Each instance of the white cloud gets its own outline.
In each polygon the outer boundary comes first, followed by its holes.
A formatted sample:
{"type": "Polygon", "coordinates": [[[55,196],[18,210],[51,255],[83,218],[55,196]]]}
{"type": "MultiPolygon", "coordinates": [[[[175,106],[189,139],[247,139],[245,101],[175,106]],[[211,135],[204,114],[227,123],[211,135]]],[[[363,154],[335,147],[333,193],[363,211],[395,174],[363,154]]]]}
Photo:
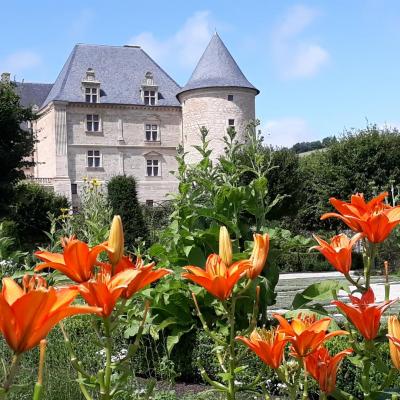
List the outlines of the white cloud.
{"type": "Polygon", "coordinates": [[[209,11],[200,11],[188,18],[180,29],[171,36],[164,39],[159,39],[154,36],[152,32],[143,32],[133,37],[129,41],[130,44],[139,45],[155,59],[159,62],[178,62],[181,67],[188,68],[195,66],[197,62],[209,41],[212,33],[212,20],[209,11]]]}
{"type": "Polygon", "coordinates": [[[303,33],[315,20],[319,15],[318,11],[312,8],[301,5],[297,5],[290,8],[282,20],[276,27],[272,37],[272,48],[274,57],[281,76],[285,79],[305,78],[315,76],[325,64],[326,65],[330,58],[329,52],[323,47],[309,39],[303,38],[303,33]]]}
{"type": "Polygon", "coordinates": [[[39,54],[33,51],[29,50],[22,50],[10,54],[0,61],[0,72],[10,72],[12,76],[19,73],[26,71],[39,66],[42,64],[42,60],[39,54]]]}
{"type": "Polygon", "coordinates": [[[264,138],[264,142],[269,145],[278,146],[284,146],[289,147],[298,142],[315,140],[315,133],[312,128],[308,125],[307,121],[302,118],[296,117],[287,117],[268,121],[261,128],[264,138]]]}

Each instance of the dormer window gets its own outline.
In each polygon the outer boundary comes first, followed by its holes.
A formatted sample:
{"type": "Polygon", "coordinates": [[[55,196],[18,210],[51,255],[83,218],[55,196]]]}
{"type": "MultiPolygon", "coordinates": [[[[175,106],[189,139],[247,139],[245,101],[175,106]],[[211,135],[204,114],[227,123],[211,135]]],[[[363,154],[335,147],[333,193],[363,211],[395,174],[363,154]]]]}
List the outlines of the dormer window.
{"type": "Polygon", "coordinates": [[[85,76],[82,80],[82,85],[84,93],[85,102],[88,103],[99,103],[100,97],[100,82],[96,79],[95,72],[92,68],[88,68],[85,76]]]}
{"type": "Polygon", "coordinates": [[[156,103],[156,94],[157,92],[153,90],[145,90],[144,93],[144,104],[147,105],[155,105],[156,103]]]}
{"type": "Polygon", "coordinates": [[[85,102],[90,103],[97,103],[98,101],[98,88],[94,87],[86,87],[85,90],[85,102]]]}
{"type": "Polygon", "coordinates": [[[150,72],[146,72],[142,85],[141,89],[142,99],[144,104],[153,106],[157,104],[158,94],[158,86],[155,84],[153,74],[150,72]]]}

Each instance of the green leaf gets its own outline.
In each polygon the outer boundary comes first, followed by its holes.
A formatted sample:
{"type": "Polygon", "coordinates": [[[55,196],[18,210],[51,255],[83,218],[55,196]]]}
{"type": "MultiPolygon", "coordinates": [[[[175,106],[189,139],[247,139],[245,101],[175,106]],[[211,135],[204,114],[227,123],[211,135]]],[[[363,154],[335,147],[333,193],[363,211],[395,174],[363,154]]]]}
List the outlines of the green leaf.
{"type": "Polygon", "coordinates": [[[174,328],[171,333],[167,338],[166,345],[168,354],[170,355],[173,348],[179,341],[181,337],[182,336],[190,331],[194,328],[194,325],[192,325],[188,328],[184,329],[174,328]]]}
{"type": "Polygon", "coordinates": [[[327,280],[310,285],[303,292],[296,294],[296,295],[292,303],[292,309],[298,309],[309,303],[313,301],[321,301],[328,300],[332,298],[332,292],[337,292],[342,289],[348,291],[349,289],[348,285],[344,282],[339,281],[335,280],[327,280]]]}

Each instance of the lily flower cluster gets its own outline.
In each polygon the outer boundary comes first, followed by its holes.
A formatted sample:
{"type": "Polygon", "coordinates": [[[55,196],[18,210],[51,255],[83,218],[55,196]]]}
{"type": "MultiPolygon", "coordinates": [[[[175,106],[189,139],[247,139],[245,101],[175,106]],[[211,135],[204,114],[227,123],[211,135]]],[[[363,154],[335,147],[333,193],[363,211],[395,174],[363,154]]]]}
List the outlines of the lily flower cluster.
{"type": "MultiPolygon", "coordinates": [[[[13,278],[4,278],[0,298],[0,330],[14,354],[9,376],[0,392],[3,396],[9,391],[22,354],[36,346],[45,339],[50,330],[62,320],[68,317],[79,314],[95,314],[101,318],[105,338],[104,351],[110,355],[112,346],[111,334],[117,323],[117,318],[110,319],[121,299],[121,304],[145,287],[173,271],[163,268],[155,269],[155,263],[144,264],[142,259],[138,258],[135,262],[129,257],[124,255],[124,237],[121,217],[115,216],[112,223],[108,241],[91,248],[85,243],[73,237],[62,239],[62,254],[45,251],[36,251],[35,256],[43,262],[36,266],[35,273],[50,268],[63,274],[74,283],[60,287],[48,287],[46,280],[38,275],[25,275],[20,286],[13,278]],[[87,305],[71,305],[79,294],[87,305]],[[99,262],[98,257],[101,252],[107,252],[108,262],[99,262]]],[[[108,356],[105,374],[98,382],[100,391],[111,399],[112,386],[111,379],[111,356],[108,356]]],[[[93,383],[93,379],[87,373],[83,373],[82,367],[75,363],[79,374],[87,378],[93,383]]],[[[71,360],[76,359],[71,353],[71,360]]],[[[120,308],[117,313],[124,312],[120,308]]]]}

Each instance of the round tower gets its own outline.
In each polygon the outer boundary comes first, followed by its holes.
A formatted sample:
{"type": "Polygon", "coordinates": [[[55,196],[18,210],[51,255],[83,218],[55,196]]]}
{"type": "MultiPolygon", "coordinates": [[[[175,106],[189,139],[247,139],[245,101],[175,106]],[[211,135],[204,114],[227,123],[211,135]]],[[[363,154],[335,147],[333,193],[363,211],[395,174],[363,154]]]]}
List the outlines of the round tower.
{"type": "Polygon", "coordinates": [[[244,140],[246,125],[255,119],[255,97],[259,92],[246,78],[222,41],[219,36],[215,33],[197,65],[190,79],[177,96],[182,105],[182,140],[184,148],[187,153],[187,162],[192,163],[199,160],[200,156],[193,146],[201,144],[200,128],[204,126],[209,130],[208,138],[212,152],[212,160],[216,159],[223,154],[225,145],[222,139],[229,127],[233,126],[237,133],[237,138],[239,142],[244,140]]]}

